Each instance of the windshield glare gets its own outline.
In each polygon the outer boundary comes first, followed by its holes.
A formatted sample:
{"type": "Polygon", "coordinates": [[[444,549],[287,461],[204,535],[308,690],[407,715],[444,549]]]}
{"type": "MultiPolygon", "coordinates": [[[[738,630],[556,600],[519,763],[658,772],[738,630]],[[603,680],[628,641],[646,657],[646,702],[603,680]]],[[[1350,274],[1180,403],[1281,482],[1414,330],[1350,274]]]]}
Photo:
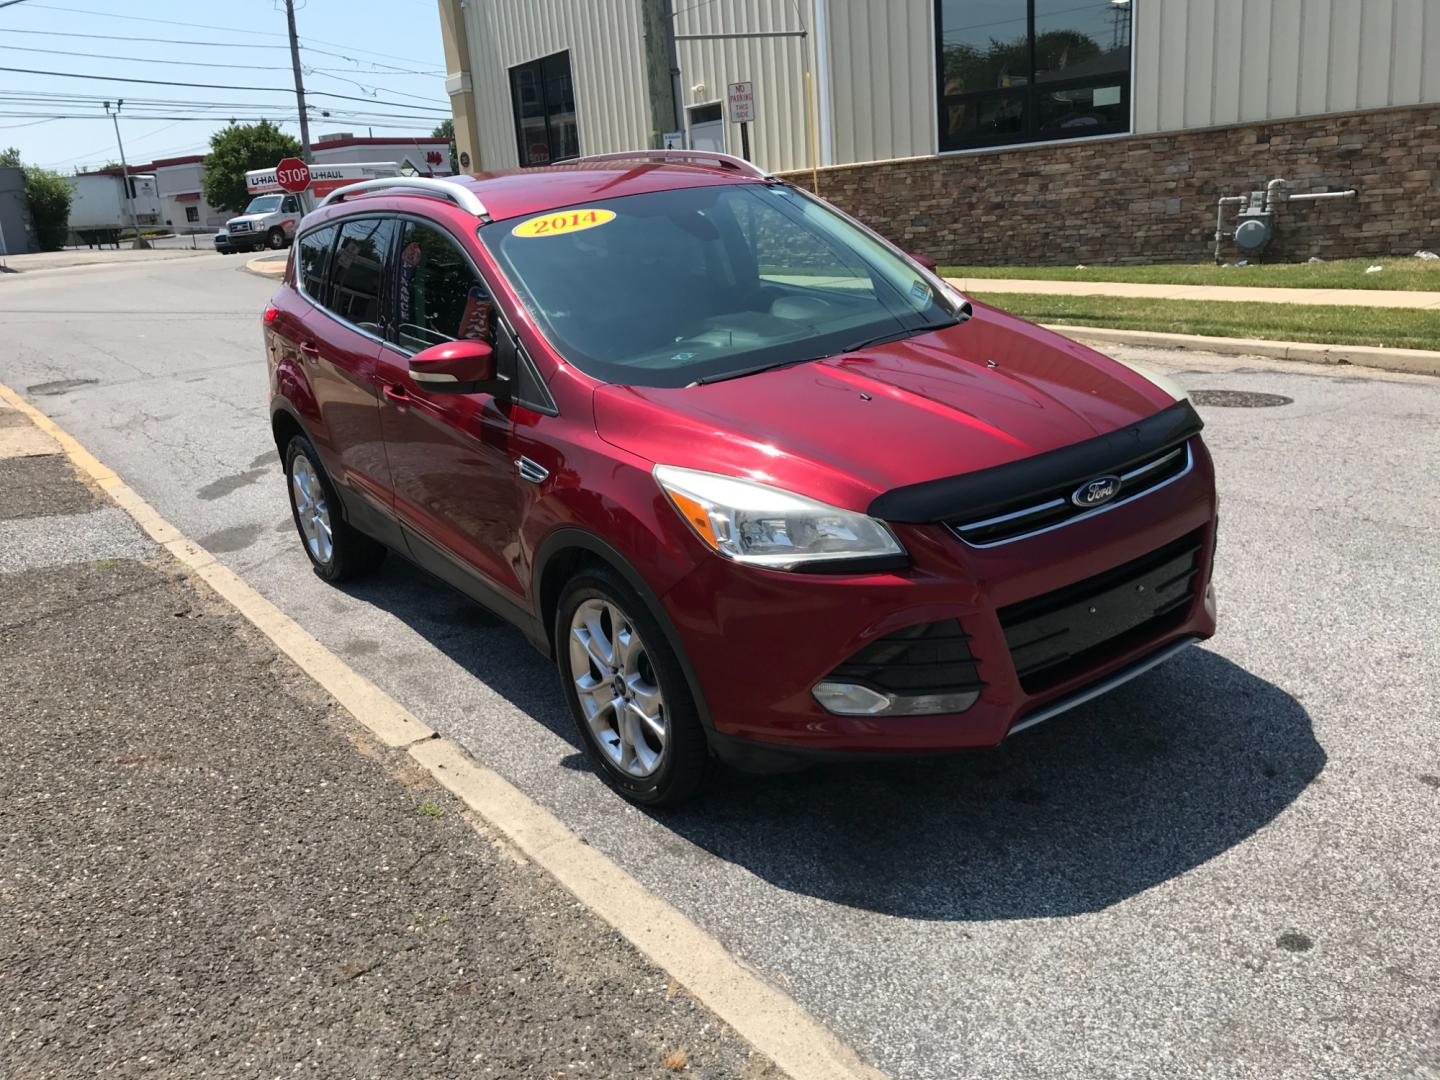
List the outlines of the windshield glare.
{"type": "Polygon", "coordinates": [[[253,198],[244,211],[245,214],[266,213],[275,211],[280,207],[282,196],[278,195],[264,195],[253,198]]]}
{"type": "Polygon", "coordinates": [[[906,334],[955,320],[929,283],[892,250],[818,203],[793,190],[759,183],[664,191],[595,202],[482,226],[479,234],[546,335],[563,357],[597,379],[638,386],[683,386],[697,380],[831,355],[874,337],[906,334]]]}

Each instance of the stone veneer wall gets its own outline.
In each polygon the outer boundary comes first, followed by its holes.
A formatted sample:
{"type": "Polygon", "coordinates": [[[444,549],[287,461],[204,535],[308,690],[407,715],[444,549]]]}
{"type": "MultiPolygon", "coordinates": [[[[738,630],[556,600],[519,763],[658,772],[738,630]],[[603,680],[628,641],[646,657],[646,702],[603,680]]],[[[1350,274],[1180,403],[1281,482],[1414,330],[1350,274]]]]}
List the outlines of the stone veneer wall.
{"type": "MultiPolygon", "coordinates": [[[[1408,255],[1423,247],[1440,251],[1440,105],[1384,110],[1176,133],[830,167],[819,171],[820,193],[905,248],[951,264],[1037,264],[1199,262],[1211,258],[1217,197],[1259,190],[1275,176],[1290,180],[1292,193],[1357,188],[1357,199],[1281,205],[1277,214],[1276,236],[1263,257],[1270,261],[1408,255]]],[[[787,179],[809,188],[810,172],[787,173],[787,179]]],[[[1226,259],[1240,257],[1227,239],[1221,250],[1226,259]]],[[[1233,207],[1227,207],[1227,228],[1233,228],[1233,207]]]]}

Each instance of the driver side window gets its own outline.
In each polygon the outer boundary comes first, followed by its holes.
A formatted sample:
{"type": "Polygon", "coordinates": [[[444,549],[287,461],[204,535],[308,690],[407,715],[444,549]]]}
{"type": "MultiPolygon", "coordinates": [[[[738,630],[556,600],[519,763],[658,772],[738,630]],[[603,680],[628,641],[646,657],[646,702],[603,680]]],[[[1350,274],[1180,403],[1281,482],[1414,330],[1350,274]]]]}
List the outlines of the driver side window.
{"type": "Polygon", "coordinates": [[[487,288],[472,270],[469,263],[447,235],[429,226],[406,220],[400,250],[399,282],[396,303],[399,346],[412,353],[431,346],[459,339],[473,339],[494,343],[495,310],[487,288]]]}

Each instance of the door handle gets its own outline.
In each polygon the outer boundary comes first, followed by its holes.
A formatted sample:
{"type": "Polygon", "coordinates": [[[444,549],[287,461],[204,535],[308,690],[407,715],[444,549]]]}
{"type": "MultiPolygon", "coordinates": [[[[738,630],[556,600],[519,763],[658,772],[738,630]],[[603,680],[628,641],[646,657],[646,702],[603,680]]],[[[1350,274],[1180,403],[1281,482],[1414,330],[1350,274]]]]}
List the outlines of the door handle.
{"type": "Polygon", "coordinates": [[[403,386],[396,384],[387,383],[382,385],[382,392],[387,399],[397,404],[403,405],[411,403],[411,397],[403,386]]]}
{"type": "Polygon", "coordinates": [[[300,352],[313,362],[318,360],[320,355],[320,351],[317,345],[312,341],[302,341],[299,345],[300,352]]]}

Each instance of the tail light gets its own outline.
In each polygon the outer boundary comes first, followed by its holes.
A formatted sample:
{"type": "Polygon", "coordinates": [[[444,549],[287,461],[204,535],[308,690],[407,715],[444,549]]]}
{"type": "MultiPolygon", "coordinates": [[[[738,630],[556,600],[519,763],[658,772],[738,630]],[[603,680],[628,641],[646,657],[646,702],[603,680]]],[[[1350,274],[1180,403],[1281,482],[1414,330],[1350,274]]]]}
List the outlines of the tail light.
{"type": "Polygon", "coordinates": [[[266,324],[272,323],[279,316],[279,310],[272,304],[268,304],[263,314],[263,322],[266,324]]]}

